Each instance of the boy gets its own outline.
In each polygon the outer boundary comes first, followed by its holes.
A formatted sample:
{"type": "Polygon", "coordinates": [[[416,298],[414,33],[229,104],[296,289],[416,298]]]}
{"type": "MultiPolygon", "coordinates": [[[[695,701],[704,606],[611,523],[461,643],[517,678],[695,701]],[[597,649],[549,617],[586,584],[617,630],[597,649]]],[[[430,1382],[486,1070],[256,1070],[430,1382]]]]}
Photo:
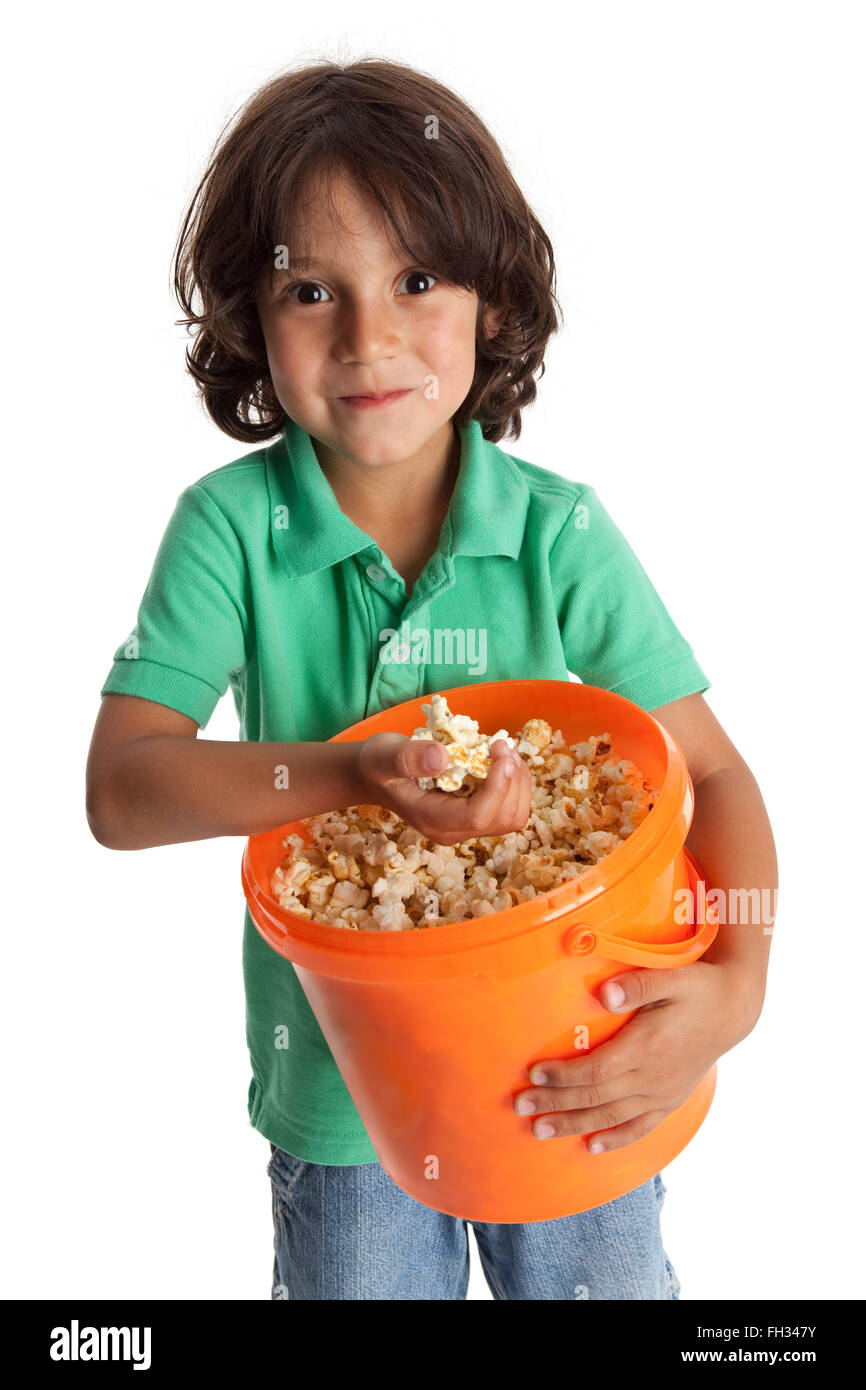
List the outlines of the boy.
{"type": "MultiPolygon", "coordinates": [[[[500,741],[490,776],[468,799],[419,789],[416,779],[441,769],[444,750],[388,733],[351,745],[323,740],[386,705],[476,679],[580,677],[650,708],[683,747],[697,797],[689,844],[716,889],[775,887],[775,848],[760,793],[749,769],[701,697],[710,683],[593,489],[503,452],[495,440],[518,432],[555,320],[552,249],[485,126],[453,93],[409,67],[373,61],[306,68],[274,79],[252,98],[218,146],[188,211],[177,247],[175,286],[196,340],[186,359],[213,420],[231,437],[266,446],[200,478],[182,492],[157,556],[132,639],[119,648],[105,685],[88,761],[88,819],[100,843],[122,849],[257,832],[348,804],[379,803],[440,844],[521,829],[530,811],[530,774],[500,741]],[[382,639],[408,619],[412,627],[485,630],[486,671],[385,660],[382,639]],[[196,738],[230,684],[243,733],[238,745],[196,738]],[[275,776],[276,765],[289,767],[288,789],[275,776]]],[[[274,1298],[465,1298],[468,1267],[465,1224],[415,1203],[384,1174],[291,966],[262,941],[246,914],[244,944],[251,1123],[270,1141],[275,1235],[274,1298]],[[274,1049],[274,1028],[290,1024],[291,1048],[274,1049]]],[[[549,1064],[519,1101],[536,1101],[538,1140],[587,1133],[610,1150],[642,1138],[687,1097],[716,1060],[750,1032],[762,1008],[770,937],[753,925],[725,926],[699,963],[674,971],[627,970],[604,987],[605,1008],[638,1011],[617,1036],[585,1057],[549,1064]]],[[[659,1176],[614,1202],[558,1221],[474,1228],[494,1297],[511,1298],[677,1298],[680,1285],[661,1244],[658,1216],[665,1188],[659,1176]]]]}

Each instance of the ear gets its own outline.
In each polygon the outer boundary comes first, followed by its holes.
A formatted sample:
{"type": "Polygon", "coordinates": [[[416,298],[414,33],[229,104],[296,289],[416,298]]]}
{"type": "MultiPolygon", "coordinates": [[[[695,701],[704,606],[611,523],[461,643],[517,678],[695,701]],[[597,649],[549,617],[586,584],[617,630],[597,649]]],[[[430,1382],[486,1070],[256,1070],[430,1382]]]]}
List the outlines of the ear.
{"type": "Polygon", "coordinates": [[[488,305],[485,309],[483,314],[485,337],[494,338],[500,329],[507,313],[507,306],[488,305]]]}

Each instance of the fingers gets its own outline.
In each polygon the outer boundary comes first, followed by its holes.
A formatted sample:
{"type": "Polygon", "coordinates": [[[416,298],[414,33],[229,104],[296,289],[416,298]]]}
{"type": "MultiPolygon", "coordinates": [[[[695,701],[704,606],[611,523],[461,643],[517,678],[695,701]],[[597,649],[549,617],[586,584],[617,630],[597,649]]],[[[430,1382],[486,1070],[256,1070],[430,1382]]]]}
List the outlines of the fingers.
{"type": "Polygon", "coordinates": [[[522,797],[522,780],[520,774],[521,769],[509,751],[508,761],[514,761],[514,769],[507,783],[504,800],[499,813],[504,824],[509,830],[515,828],[522,797]]]}
{"type": "Polygon", "coordinates": [[[525,825],[531,809],[532,779],[523,761],[499,741],[505,751],[494,758],[487,778],[467,797],[431,801],[425,807],[434,828],[428,833],[440,844],[454,844],[466,839],[506,834],[525,825]],[[512,769],[510,778],[505,771],[510,765],[512,769]]]}
{"type": "Polygon", "coordinates": [[[491,765],[487,777],[477,785],[469,796],[455,796],[437,789],[422,791],[416,779],[437,776],[449,765],[449,754],[437,740],[411,739],[404,735],[388,732],[372,736],[364,744],[362,754],[365,775],[384,801],[437,844],[453,845],[467,839],[505,834],[525,826],[531,810],[532,777],[522,758],[501,738],[491,746],[491,765]]]}
{"type": "MultiPolygon", "coordinates": [[[[509,781],[504,803],[501,809],[501,815],[507,826],[507,831],[523,828],[530,814],[532,798],[532,776],[520,755],[508,749],[497,761],[503,761],[506,757],[514,762],[514,771],[509,781]]],[[[497,741],[504,748],[508,747],[501,741],[497,741]]]]}
{"type": "Polygon", "coordinates": [[[670,1112],[667,1110],[653,1109],[615,1127],[606,1129],[601,1133],[596,1133],[586,1145],[587,1150],[592,1153],[613,1151],[627,1146],[645,1137],[661,1124],[670,1112]]]}
{"type": "MultiPolygon", "coordinates": [[[[633,1069],[604,1084],[554,1087],[531,1086],[520,1093],[513,1104],[516,1113],[524,1115],[538,1115],[559,1112],[588,1112],[597,1118],[599,1108],[640,1096],[645,1102],[647,1098],[639,1089],[638,1069],[633,1069]]],[[[597,1122],[589,1128],[601,1127],[597,1122]]]]}
{"type": "MultiPolygon", "coordinates": [[[[509,755],[492,761],[487,777],[474,788],[470,797],[463,799],[461,809],[465,816],[465,823],[479,826],[506,825],[509,812],[513,815],[516,810],[514,787],[518,771],[509,755]],[[510,766],[511,778],[505,772],[510,766]]],[[[489,828],[482,833],[503,833],[501,829],[489,828]]]]}
{"type": "Polygon", "coordinates": [[[652,1102],[648,1097],[634,1095],[596,1108],[546,1115],[541,1119],[532,1123],[532,1131],[536,1138],[541,1139],[590,1134],[610,1129],[646,1115],[652,1102]]]}

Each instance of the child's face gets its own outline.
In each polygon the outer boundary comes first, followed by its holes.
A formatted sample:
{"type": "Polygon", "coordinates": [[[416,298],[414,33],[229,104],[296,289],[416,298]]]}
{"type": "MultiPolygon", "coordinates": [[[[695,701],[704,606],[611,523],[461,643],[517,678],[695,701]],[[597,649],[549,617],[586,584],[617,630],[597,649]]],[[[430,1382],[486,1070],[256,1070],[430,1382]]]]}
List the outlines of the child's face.
{"type": "MultiPolygon", "coordinates": [[[[405,253],[391,246],[372,212],[349,181],[340,180],[332,195],[340,225],[334,227],[329,208],[316,196],[308,207],[308,237],[313,261],[302,267],[274,271],[261,282],[257,299],[272,381],[281,406],[298,425],[335,452],[359,464],[372,466],[410,459],[450,420],[466,397],[474,378],[478,295],[472,291],[444,285],[430,270],[428,279],[420,278],[426,267],[406,262],[405,253]],[[368,410],[350,405],[341,397],[408,389],[409,395],[368,410]]],[[[505,311],[488,309],[484,315],[485,331],[494,336],[505,311]]]]}

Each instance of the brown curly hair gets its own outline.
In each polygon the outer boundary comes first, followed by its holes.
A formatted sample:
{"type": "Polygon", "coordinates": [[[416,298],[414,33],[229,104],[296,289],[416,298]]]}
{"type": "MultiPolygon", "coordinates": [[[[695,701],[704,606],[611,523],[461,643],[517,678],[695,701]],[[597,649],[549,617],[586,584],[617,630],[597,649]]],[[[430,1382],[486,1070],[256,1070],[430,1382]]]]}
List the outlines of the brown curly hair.
{"type": "Polygon", "coordinates": [[[385,60],[367,59],[345,64],[326,62],[281,73],[259,89],[221,131],[184,218],[173,256],[173,284],[193,341],[185,360],[209,414],[222,431],[241,441],[260,442],[277,436],[287,418],[271,383],[255,289],[283,244],[295,257],[305,235],[294,216],[312,176],[344,173],[376,204],[410,258],[447,282],[478,293],[475,379],[454,420],[464,425],[477,418],[488,441],[520,437],[522,409],[533,403],[548,339],[558,329],[553,246],[523,197],[496,141],[477,115],[453,92],[417,69],[385,60]],[[485,305],[508,306],[502,326],[491,340],[481,330],[485,305]]]}

